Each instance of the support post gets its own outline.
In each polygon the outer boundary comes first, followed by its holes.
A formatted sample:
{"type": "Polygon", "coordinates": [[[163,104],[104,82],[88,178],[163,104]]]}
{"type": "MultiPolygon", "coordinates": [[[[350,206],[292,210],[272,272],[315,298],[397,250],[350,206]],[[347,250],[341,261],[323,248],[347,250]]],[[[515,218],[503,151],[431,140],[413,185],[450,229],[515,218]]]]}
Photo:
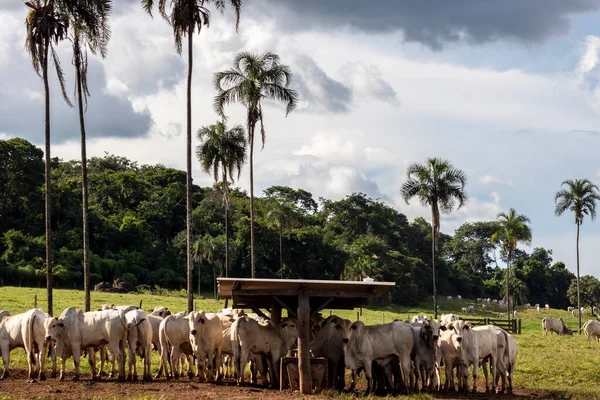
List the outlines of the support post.
{"type": "Polygon", "coordinates": [[[297,323],[298,331],[298,360],[299,382],[300,390],[302,394],[312,394],[312,385],[311,370],[309,350],[310,328],[310,313],[309,296],[305,288],[303,288],[298,295],[298,319],[297,323]]]}
{"type": "Polygon", "coordinates": [[[278,324],[281,322],[281,318],[282,310],[280,305],[274,300],[273,300],[271,304],[271,321],[276,324],[278,324]]]}

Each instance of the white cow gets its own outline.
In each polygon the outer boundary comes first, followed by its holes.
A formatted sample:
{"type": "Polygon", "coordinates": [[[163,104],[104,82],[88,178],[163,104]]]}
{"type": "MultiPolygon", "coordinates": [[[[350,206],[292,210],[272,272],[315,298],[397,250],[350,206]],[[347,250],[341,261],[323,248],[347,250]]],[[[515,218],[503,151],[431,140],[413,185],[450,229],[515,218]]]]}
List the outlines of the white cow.
{"type": "Polygon", "coordinates": [[[218,315],[212,313],[196,312],[192,311],[186,318],[188,320],[190,332],[190,341],[196,362],[196,376],[200,376],[200,371],[202,368],[205,382],[209,382],[215,379],[219,380],[219,368],[221,361],[221,351],[223,343],[223,330],[221,321],[218,315]]]}
{"type": "MultiPolygon", "coordinates": [[[[152,331],[152,344],[157,351],[160,356],[162,353],[162,348],[160,344],[159,333],[160,324],[166,316],[171,315],[171,311],[167,308],[162,306],[158,306],[148,311],[148,320],[150,323],[152,331]]],[[[162,376],[163,371],[163,367],[161,362],[159,365],[159,369],[155,377],[157,378],[162,376]]]]}
{"type": "Polygon", "coordinates": [[[517,310],[514,310],[513,313],[513,319],[517,319],[518,318],[518,314],[517,310]]]}
{"type": "Polygon", "coordinates": [[[462,299],[461,295],[457,295],[456,298],[457,296],[457,300],[462,300],[462,299]]]}
{"type": "Polygon", "coordinates": [[[462,313],[467,313],[468,311],[466,307],[462,307],[461,310],[462,313]]]}
{"type": "Polygon", "coordinates": [[[539,304],[536,304],[535,307],[538,313],[540,312],[540,308],[539,304]]]}
{"type": "Polygon", "coordinates": [[[46,339],[52,341],[57,356],[61,357],[61,366],[60,379],[64,380],[66,361],[69,357],[73,356],[75,367],[75,375],[74,380],[78,380],[80,376],[80,359],[82,350],[87,349],[93,378],[100,375],[96,372],[95,351],[108,344],[112,362],[116,359],[119,367],[119,381],[123,381],[125,377],[125,349],[127,337],[127,327],[123,313],[116,310],[110,310],[84,313],[74,307],[69,307],[57,318],[47,318],[45,321],[46,339]]]}
{"type": "Polygon", "coordinates": [[[417,389],[419,377],[421,380],[421,389],[425,390],[425,388],[433,389],[434,383],[434,378],[436,355],[436,348],[437,336],[434,341],[433,329],[429,321],[426,320],[420,323],[413,323],[414,339],[413,356],[415,376],[415,381],[411,385],[413,389],[417,389]]]}
{"type": "Polygon", "coordinates": [[[498,353],[497,364],[496,387],[498,387],[498,380],[502,377],[502,387],[501,392],[506,391],[506,382],[508,377],[508,393],[512,392],[512,383],[514,372],[516,365],[516,359],[518,351],[517,344],[513,336],[509,333],[500,328],[496,327],[498,338],[498,353]]]}
{"type": "Polygon", "coordinates": [[[573,307],[569,306],[567,309],[567,311],[572,313],[575,309],[575,307],[573,307]]]}
{"type": "MultiPolygon", "coordinates": [[[[495,393],[496,385],[498,354],[498,336],[499,334],[496,327],[492,326],[480,326],[472,328],[472,329],[477,341],[478,347],[479,366],[480,364],[482,366],[486,383],[486,393],[490,392],[490,387],[488,385],[488,378],[487,361],[489,361],[490,369],[492,373],[491,391],[495,393]]],[[[476,391],[476,382],[474,382],[473,390],[476,391]]],[[[504,344],[505,338],[503,335],[502,341],[504,344]]],[[[476,381],[476,375],[474,375],[474,380],[476,381]]],[[[505,349],[503,345],[503,350],[505,349]]]]}
{"type": "Polygon", "coordinates": [[[279,362],[293,344],[298,336],[298,331],[296,325],[296,320],[290,318],[278,326],[269,320],[263,325],[259,323],[251,318],[245,316],[237,319],[232,325],[231,330],[232,349],[234,354],[234,363],[236,372],[236,376],[239,383],[244,383],[244,369],[246,364],[250,359],[253,353],[265,356],[268,364],[271,383],[273,385],[278,384],[279,380],[279,362]]]}
{"type": "Polygon", "coordinates": [[[498,318],[504,318],[505,317],[505,313],[498,313],[498,318]]]}
{"type": "MultiPolygon", "coordinates": [[[[448,330],[442,331],[438,341],[439,351],[436,355],[436,363],[439,367],[442,363],[445,367],[445,377],[444,390],[455,390],[454,374],[453,371],[456,367],[460,372],[461,368],[466,368],[466,364],[463,366],[462,346],[461,348],[462,337],[459,342],[457,333],[452,329],[446,329],[448,330]]],[[[463,388],[460,383],[462,380],[459,373],[459,388],[467,389],[466,381],[463,382],[465,386],[463,388]]],[[[438,388],[440,382],[438,376],[438,388]]]]}
{"type": "Polygon", "coordinates": [[[177,379],[180,375],[180,363],[183,365],[182,356],[186,357],[188,364],[188,369],[187,374],[189,378],[193,377],[192,369],[193,357],[193,352],[190,341],[190,333],[189,324],[182,312],[168,316],[162,320],[159,326],[159,340],[161,348],[161,366],[168,380],[172,377],[177,379]]]}
{"type": "Polygon", "coordinates": [[[440,323],[443,325],[447,325],[447,324],[457,320],[459,320],[459,318],[457,315],[453,314],[442,314],[440,318],[440,323]]]}
{"type": "Polygon", "coordinates": [[[589,320],[585,322],[581,329],[585,332],[584,333],[586,340],[590,341],[590,338],[595,339],[600,342],[600,322],[598,321],[593,320],[589,320]]]}
{"type": "Polygon", "coordinates": [[[473,305],[469,305],[468,307],[467,305],[467,312],[470,313],[474,313],[475,309],[474,311],[474,307],[473,305]]]}
{"type": "MultiPolygon", "coordinates": [[[[391,323],[369,326],[365,326],[363,322],[357,321],[348,327],[343,329],[343,337],[346,368],[352,370],[353,380],[350,390],[354,389],[359,368],[364,368],[369,390],[372,384],[372,364],[375,360],[382,368],[393,359],[394,355],[399,358],[404,377],[409,377],[411,368],[411,353],[414,343],[414,333],[412,328],[409,324],[399,321],[395,321],[391,323]]],[[[408,389],[409,383],[405,378],[404,385],[408,389]]]]}
{"type": "MultiPolygon", "coordinates": [[[[468,387],[468,372],[469,366],[473,365],[473,392],[476,392],[476,385],[479,362],[479,345],[477,341],[477,336],[475,335],[470,323],[463,320],[458,320],[447,326],[447,328],[453,330],[456,335],[455,341],[459,344],[461,359],[458,371],[458,380],[459,386],[466,390],[468,387]]],[[[452,374],[451,370],[446,372],[447,376],[446,377],[448,380],[448,373],[452,374]]]]}
{"type": "Polygon", "coordinates": [[[549,304],[545,304],[545,309],[550,309],[550,308],[549,304]]]}
{"type": "Polygon", "coordinates": [[[558,335],[573,335],[573,332],[566,326],[561,318],[557,319],[550,317],[544,317],[542,321],[542,325],[543,335],[546,336],[548,332],[554,332],[558,335]]]}
{"type": "Polygon", "coordinates": [[[450,301],[452,300],[452,296],[447,296],[447,300],[450,301]]]}
{"type": "MultiPolygon", "coordinates": [[[[0,378],[4,379],[8,376],[10,353],[15,348],[20,347],[25,349],[29,368],[28,377],[32,381],[37,373],[40,380],[45,380],[45,361],[48,351],[48,343],[45,339],[45,335],[44,322],[47,316],[41,309],[32,309],[25,313],[11,316],[8,311],[4,311],[0,312],[0,354],[2,354],[4,370],[0,378]]],[[[52,376],[56,376],[56,359],[52,351],[52,376]]]]}
{"type": "Polygon", "coordinates": [[[136,352],[144,360],[143,377],[144,382],[152,380],[151,372],[152,350],[152,339],[153,335],[152,326],[146,313],[143,310],[135,309],[125,313],[125,319],[127,324],[128,334],[129,356],[129,367],[127,376],[129,380],[137,381],[136,352]]]}
{"type": "Polygon", "coordinates": [[[428,320],[428,316],[420,315],[416,315],[412,317],[411,324],[417,323],[421,323],[424,321],[428,320]]]}

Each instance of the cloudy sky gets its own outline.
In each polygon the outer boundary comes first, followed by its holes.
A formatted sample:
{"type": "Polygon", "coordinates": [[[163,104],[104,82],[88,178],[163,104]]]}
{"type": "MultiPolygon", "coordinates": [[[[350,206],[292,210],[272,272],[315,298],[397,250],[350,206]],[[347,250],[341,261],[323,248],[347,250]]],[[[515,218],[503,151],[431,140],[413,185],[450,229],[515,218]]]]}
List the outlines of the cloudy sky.
{"type": "MultiPolygon", "coordinates": [[[[407,165],[434,156],[447,158],[468,174],[469,201],[464,208],[442,219],[442,231],[450,233],[463,222],[489,220],[511,207],[531,218],[534,245],[553,249],[555,260],[562,260],[575,271],[575,225],[572,216],[554,217],[554,195],[564,179],[585,177],[600,182],[600,0],[406,1],[315,0],[291,1],[245,0],[239,32],[235,32],[232,12],[212,13],[212,24],[194,39],[193,130],[217,120],[212,108],[212,73],[229,67],[235,54],[241,50],[277,52],[294,73],[293,85],[300,93],[299,108],[286,118],[282,106],[267,103],[264,108],[267,141],[264,150],[255,156],[255,178],[257,193],[274,184],[303,188],[318,196],[337,199],[359,191],[386,202],[410,217],[429,217],[429,211],[417,204],[406,205],[399,194],[407,165]]],[[[91,59],[89,70],[91,96],[87,114],[88,154],[101,157],[106,152],[126,156],[141,163],[160,163],[184,170],[186,64],[174,51],[171,29],[164,20],[144,14],[137,0],[114,0],[111,41],[107,59],[91,59]]],[[[33,71],[24,48],[26,7],[19,0],[0,0],[0,138],[21,137],[43,146],[43,85],[33,71]]],[[[55,78],[51,83],[53,155],[68,159],[79,158],[77,113],[62,103],[55,78]]],[[[600,222],[585,221],[582,227],[582,272],[600,276],[600,222]]],[[[71,60],[68,43],[58,47],[72,92],[71,60]]],[[[243,109],[233,105],[227,110],[232,122],[244,123],[243,109]]],[[[211,185],[211,179],[194,166],[194,183],[211,185]]],[[[238,185],[248,189],[247,170],[238,185]]]]}

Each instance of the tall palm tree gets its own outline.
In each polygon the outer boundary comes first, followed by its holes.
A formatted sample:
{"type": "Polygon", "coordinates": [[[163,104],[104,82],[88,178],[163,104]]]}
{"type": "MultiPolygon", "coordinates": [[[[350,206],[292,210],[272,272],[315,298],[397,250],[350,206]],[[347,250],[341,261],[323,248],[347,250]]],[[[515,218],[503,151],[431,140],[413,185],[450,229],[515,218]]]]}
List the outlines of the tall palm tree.
{"type": "MultiPolygon", "coordinates": [[[[242,0],[171,0],[170,15],[167,11],[167,0],[157,0],[159,13],[173,27],[174,42],[177,53],[181,56],[183,39],[187,35],[188,44],[187,109],[186,142],[186,163],[187,169],[186,188],[186,210],[187,244],[186,248],[187,260],[187,311],[191,313],[193,306],[192,273],[193,269],[192,254],[192,161],[192,126],[191,92],[193,63],[193,35],[196,31],[200,33],[203,26],[208,27],[210,22],[210,11],[206,6],[211,3],[218,11],[223,11],[228,2],[234,9],[236,14],[236,31],[238,31],[242,0]]],[[[155,0],[142,0],[142,7],[151,15],[155,0]]]]}
{"type": "Polygon", "coordinates": [[[223,269],[222,266],[224,262],[225,254],[223,236],[214,237],[208,234],[196,240],[193,247],[193,257],[195,261],[202,262],[204,261],[213,266],[213,290],[215,300],[217,296],[216,266],[219,265],[220,273],[219,275],[222,276],[223,269]]]}
{"type": "Polygon", "coordinates": [[[530,221],[528,217],[517,213],[514,208],[510,208],[509,213],[500,212],[497,216],[497,226],[496,230],[491,237],[492,242],[500,241],[504,252],[507,257],[506,288],[506,296],[507,316],[510,321],[511,317],[510,300],[510,290],[511,264],[513,252],[517,247],[519,242],[530,244],[532,237],[532,231],[529,225],[530,221]]]}
{"type": "Polygon", "coordinates": [[[219,174],[221,174],[222,187],[223,193],[223,202],[225,210],[225,276],[228,277],[229,234],[228,227],[229,191],[229,179],[234,183],[233,176],[237,173],[237,180],[240,176],[241,170],[247,159],[245,132],[241,125],[235,125],[231,130],[227,130],[227,125],[223,122],[217,122],[215,125],[205,126],[199,129],[197,133],[198,140],[203,143],[196,148],[197,157],[203,170],[207,173],[212,173],[216,184],[219,179],[219,174]]]}
{"type": "Polygon", "coordinates": [[[247,110],[247,124],[248,140],[250,148],[250,215],[251,257],[251,277],[255,278],[254,251],[254,203],[253,154],[256,124],[260,122],[260,129],[262,144],[264,149],[265,133],[263,118],[262,100],[266,99],[286,103],[286,116],[297,107],[297,92],[289,88],[291,73],[288,66],[280,63],[279,55],[269,52],[260,55],[247,52],[241,52],[234,59],[233,68],[215,74],[214,83],[218,93],[214,101],[214,107],[217,113],[225,118],[224,110],[226,105],[233,103],[241,103],[247,110]]]}
{"type": "Polygon", "coordinates": [[[576,242],[577,280],[577,304],[579,317],[578,322],[581,335],[581,323],[580,284],[579,246],[580,226],[583,222],[584,215],[589,215],[593,221],[596,216],[596,201],[600,200],[599,190],[597,186],[587,179],[576,179],[574,180],[566,180],[560,185],[568,187],[558,191],[555,196],[555,204],[556,202],[555,214],[558,216],[562,215],[565,211],[569,210],[573,212],[575,216],[575,222],[577,227],[576,242]]]}
{"type": "Polygon", "coordinates": [[[88,0],[80,7],[67,9],[70,22],[70,32],[69,36],[73,46],[73,64],[75,68],[76,92],[77,97],[81,139],[82,196],[83,251],[84,291],[84,311],[90,311],[90,278],[89,245],[88,202],[88,191],[86,137],[84,113],[87,106],[87,99],[90,94],[87,79],[88,57],[88,50],[94,55],[99,53],[103,59],[106,55],[110,34],[108,18],[112,8],[112,0],[88,0]]]}
{"type": "Polygon", "coordinates": [[[283,267],[282,238],[284,229],[287,230],[292,229],[295,227],[298,220],[298,214],[293,204],[272,197],[268,204],[269,209],[266,214],[266,219],[270,225],[277,228],[279,235],[280,269],[280,276],[283,280],[283,267]]]}
{"type": "Polygon", "coordinates": [[[432,213],[432,266],[433,284],[434,318],[437,318],[436,258],[438,247],[440,224],[440,212],[449,213],[453,211],[455,207],[459,209],[465,204],[467,197],[465,186],[467,181],[466,174],[461,170],[454,167],[449,161],[438,158],[430,158],[423,164],[411,164],[407,170],[407,180],[401,188],[401,193],[408,205],[409,200],[415,197],[424,205],[430,206],[432,213]]]}
{"type": "Polygon", "coordinates": [[[52,58],[63,96],[69,105],[71,105],[65,89],[65,80],[61,65],[54,46],[67,37],[69,22],[67,16],[56,7],[54,0],[32,0],[24,3],[29,9],[26,19],[27,36],[26,41],[26,49],[30,56],[34,70],[43,79],[45,99],[45,128],[44,132],[45,140],[45,230],[46,262],[46,277],[48,312],[51,316],[53,312],[52,279],[52,261],[53,263],[51,220],[51,195],[52,191],[51,182],[50,105],[50,94],[48,74],[48,64],[50,57],[52,58]]]}

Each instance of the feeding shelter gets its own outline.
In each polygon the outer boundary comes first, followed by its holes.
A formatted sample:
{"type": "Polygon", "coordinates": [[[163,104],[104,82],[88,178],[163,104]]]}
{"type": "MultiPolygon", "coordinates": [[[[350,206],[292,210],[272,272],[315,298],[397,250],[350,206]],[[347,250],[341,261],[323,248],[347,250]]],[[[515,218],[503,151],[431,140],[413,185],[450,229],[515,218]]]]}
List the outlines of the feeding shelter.
{"type": "Polygon", "coordinates": [[[385,294],[396,284],[392,282],[375,282],[312,280],[276,279],[224,278],[218,278],[219,291],[219,298],[232,300],[232,307],[250,309],[259,315],[266,316],[261,309],[268,310],[271,320],[276,323],[280,322],[282,309],[286,309],[289,316],[297,317],[298,339],[298,367],[300,382],[300,389],[303,394],[311,393],[310,358],[308,345],[310,338],[310,319],[323,309],[352,309],[368,305],[369,301],[385,294]]]}

